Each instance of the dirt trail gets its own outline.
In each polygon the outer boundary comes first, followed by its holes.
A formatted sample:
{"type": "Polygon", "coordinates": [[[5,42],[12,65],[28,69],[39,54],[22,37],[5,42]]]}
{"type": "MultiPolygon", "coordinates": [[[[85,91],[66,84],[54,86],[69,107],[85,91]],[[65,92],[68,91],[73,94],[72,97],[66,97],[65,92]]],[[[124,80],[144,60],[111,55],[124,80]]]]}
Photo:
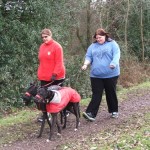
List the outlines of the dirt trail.
{"type": "MultiPolygon", "coordinates": [[[[137,114],[146,112],[150,110],[150,92],[146,91],[138,91],[138,93],[130,94],[129,94],[127,99],[122,102],[119,103],[119,118],[116,119],[110,118],[110,114],[107,111],[107,107],[105,106],[101,106],[95,122],[90,122],[86,121],[82,116],[80,120],[81,124],[78,131],[75,132],[74,129],[75,124],[74,120],[74,116],[70,115],[68,119],[67,125],[67,129],[62,130],[62,135],[58,139],[58,137],[53,141],[47,142],[46,139],[48,138],[48,134],[49,130],[45,128],[45,131],[42,136],[42,138],[36,138],[36,135],[32,133],[33,135],[23,141],[18,141],[16,142],[3,147],[0,147],[1,150],[56,150],[54,149],[59,150],[58,146],[66,143],[66,141],[71,143],[75,141],[76,142],[80,141],[81,142],[84,138],[86,136],[92,136],[93,134],[108,128],[114,128],[118,125],[128,120],[128,118],[135,114],[136,115],[137,114]]],[[[85,108],[81,108],[81,113],[84,109],[85,108]]]]}

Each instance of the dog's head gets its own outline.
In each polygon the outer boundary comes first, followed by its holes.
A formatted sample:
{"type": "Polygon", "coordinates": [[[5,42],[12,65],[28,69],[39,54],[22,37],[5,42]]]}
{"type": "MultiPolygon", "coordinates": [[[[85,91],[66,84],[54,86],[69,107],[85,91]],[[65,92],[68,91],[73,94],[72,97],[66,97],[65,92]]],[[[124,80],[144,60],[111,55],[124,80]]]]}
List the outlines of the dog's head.
{"type": "Polygon", "coordinates": [[[47,103],[49,103],[52,99],[54,95],[54,92],[50,90],[46,89],[48,88],[42,87],[38,89],[37,92],[36,96],[34,98],[34,102],[47,103]]]}
{"type": "Polygon", "coordinates": [[[31,101],[32,96],[35,96],[37,92],[38,85],[33,83],[30,83],[30,87],[26,90],[25,94],[22,96],[23,102],[26,106],[29,105],[29,104],[31,101]]]}

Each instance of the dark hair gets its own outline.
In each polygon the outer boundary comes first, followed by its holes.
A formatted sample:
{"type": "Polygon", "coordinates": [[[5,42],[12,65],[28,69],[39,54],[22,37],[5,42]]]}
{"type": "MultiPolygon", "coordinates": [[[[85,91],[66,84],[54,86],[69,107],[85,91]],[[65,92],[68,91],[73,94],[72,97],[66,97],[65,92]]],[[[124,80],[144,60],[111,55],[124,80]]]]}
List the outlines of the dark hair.
{"type": "Polygon", "coordinates": [[[106,41],[110,41],[110,34],[105,31],[104,29],[100,28],[98,29],[97,29],[93,37],[94,41],[94,43],[97,42],[96,37],[96,35],[105,36],[106,36],[106,40],[105,38],[106,41]]]}

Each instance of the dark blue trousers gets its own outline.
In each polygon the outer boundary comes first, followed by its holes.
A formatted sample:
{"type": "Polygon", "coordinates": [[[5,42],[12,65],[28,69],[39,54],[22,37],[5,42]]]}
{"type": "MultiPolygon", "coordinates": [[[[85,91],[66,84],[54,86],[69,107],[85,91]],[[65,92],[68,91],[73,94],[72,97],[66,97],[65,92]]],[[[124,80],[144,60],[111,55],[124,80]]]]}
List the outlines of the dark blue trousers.
{"type": "Polygon", "coordinates": [[[62,79],[58,80],[53,81],[55,82],[49,81],[45,81],[41,80],[41,86],[43,86],[47,85],[47,87],[53,85],[58,85],[63,86],[63,81],[64,83],[65,79],[62,79]]]}
{"type": "Polygon", "coordinates": [[[115,76],[117,77],[107,78],[103,78],[105,79],[99,78],[92,78],[91,76],[90,80],[91,79],[92,97],[91,100],[86,110],[87,113],[90,112],[92,113],[95,118],[98,112],[99,108],[102,98],[103,93],[105,90],[106,99],[108,108],[108,112],[110,113],[114,112],[118,112],[118,101],[117,97],[116,90],[117,81],[119,76],[115,76]]]}

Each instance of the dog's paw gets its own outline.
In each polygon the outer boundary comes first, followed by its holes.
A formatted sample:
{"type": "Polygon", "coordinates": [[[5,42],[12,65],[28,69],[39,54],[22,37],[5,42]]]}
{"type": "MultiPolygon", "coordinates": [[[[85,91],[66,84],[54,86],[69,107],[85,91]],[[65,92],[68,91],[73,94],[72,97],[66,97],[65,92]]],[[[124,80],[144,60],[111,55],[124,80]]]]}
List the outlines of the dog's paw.
{"type": "Polygon", "coordinates": [[[77,131],[79,129],[75,128],[74,131],[77,131]]]}
{"type": "Polygon", "coordinates": [[[38,135],[37,138],[41,138],[41,135],[38,135]]]}
{"type": "Polygon", "coordinates": [[[57,133],[57,136],[61,136],[61,134],[59,133],[57,133]]]}

